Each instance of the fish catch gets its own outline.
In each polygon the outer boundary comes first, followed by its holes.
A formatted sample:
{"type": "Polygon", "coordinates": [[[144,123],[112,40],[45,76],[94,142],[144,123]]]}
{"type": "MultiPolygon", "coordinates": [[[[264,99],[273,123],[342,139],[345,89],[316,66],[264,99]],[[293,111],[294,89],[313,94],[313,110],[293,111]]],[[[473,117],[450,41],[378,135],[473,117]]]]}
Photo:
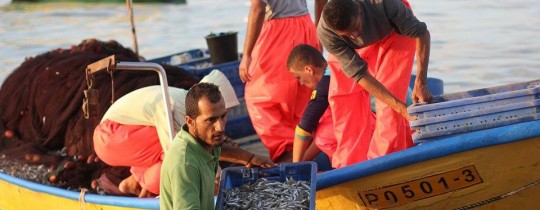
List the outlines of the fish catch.
{"type": "Polygon", "coordinates": [[[309,209],[310,183],[302,180],[298,181],[294,180],[291,176],[291,178],[286,178],[286,182],[281,182],[262,178],[251,184],[246,184],[239,187],[224,190],[224,198],[225,204],[223,209],[227,210],[250,209],[309,209]]]}

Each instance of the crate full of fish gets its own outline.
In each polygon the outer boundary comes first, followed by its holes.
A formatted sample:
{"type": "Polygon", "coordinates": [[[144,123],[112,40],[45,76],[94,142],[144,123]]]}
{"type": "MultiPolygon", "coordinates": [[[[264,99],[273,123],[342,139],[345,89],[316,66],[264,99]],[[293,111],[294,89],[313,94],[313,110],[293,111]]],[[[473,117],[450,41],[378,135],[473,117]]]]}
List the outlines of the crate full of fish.
{"type": "Polygon", "coordinates": [[[285,163],[273,168],[258,168],[232,167],[226,168],[222,171],[216,207],[217,210],[243,209],[315,209],[316,176],[317,166],[315,162],[307,161],[308,162],[290,163],[285,163]]]}

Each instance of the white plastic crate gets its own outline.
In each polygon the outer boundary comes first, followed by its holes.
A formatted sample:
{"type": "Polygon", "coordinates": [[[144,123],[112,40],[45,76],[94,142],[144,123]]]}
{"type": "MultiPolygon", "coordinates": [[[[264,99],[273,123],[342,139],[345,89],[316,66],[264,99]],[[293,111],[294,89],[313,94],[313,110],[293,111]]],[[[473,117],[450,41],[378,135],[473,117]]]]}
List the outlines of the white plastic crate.
{"type": "Polygon", "coordinates": [[[540,119],[540,80],[533,81],[525,82],[468,91],[457,93],[438,96],[435,98],[436,102],[432,104],[416,104],[409,107],[408,111],[411,116],[415,116],[418,118],[410,123],[412,129],[418,130],[413,135],[414,140],[430,138],[467,132],[534,120],[540,119]]]}

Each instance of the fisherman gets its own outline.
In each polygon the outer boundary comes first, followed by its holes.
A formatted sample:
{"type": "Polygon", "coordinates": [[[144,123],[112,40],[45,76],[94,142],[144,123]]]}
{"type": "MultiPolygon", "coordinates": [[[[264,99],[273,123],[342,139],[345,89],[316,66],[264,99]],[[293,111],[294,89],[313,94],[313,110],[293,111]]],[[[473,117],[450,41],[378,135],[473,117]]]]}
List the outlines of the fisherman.
{"type": "Polygon", "coordinates": [[[293,148],[293,162],[306,161],[313,160],[321,150],[331,159],[336,147],[336,140],[333,131],[332,117],[328,101],[328,90],[330,79],[330,72],[327,68],[327,64],[325,59],[318,49],[306,44],[301,44],[294,47],[287,59],[287,67],[292,75],[299,80],[301,84],[313,90],[310,99],[299,123],[296,127],[293,148]]]}
{"type": "Polygon", "coordinates": [[[187,93],[185,101],[186,110],[185,123],[174,139],[170,149],[165,154],[161,170],[160,199],[160,208],[165,209],[214,209],[214,181],[218,167],[218,157],[234,157],[233,162],[241,163],[249,167],[255,165],[266,167],[275,166],[267,159],[261,159],[248,152],[238,153],[243,150],[230,150],[224,142],[224,134],[227,117],[226,103],[217,86],[209,83],[200,83],[193,86],[187,93]]]}
{"type": "Polygon", "coordinates": [[[334,160],[337,155],[341,161],[336,166],[341,167],[404,149],[412,146],[412,135],[407,120],[413,119],[408,114],[404,103],[415,54],[417,47],[417,75],[412,94],[413,102],[431,102],[432,96],[426,86],[427,71],[429,58],[430,42],[430,35],[425,23],[419,21],[413,14],[407,1],[403,0],[370,1],[364,0],[332,0],[326,4],[317,30],[319,39],[325,48],[330,54],[328,63],[331,70],[332,78],[330,85],[329,99],[333,117],[335,133],[339,145],[334,155],[334,160]],[[372,113],[369,109],[370,94],[376,98],[376,118],[372,117],[372,113]],[[370,129],[371,124],[375,124],[375,130],[370,129]]]}
{"type": "MultiPolygon", "coordinates": [[[[168,122],[164,108],[161,86],[149,86],[129,93],[117,100],[107,111],[94,132],[94,145],[95,151],[99,158],[109,165],[114,166],[130,166],[131,176],[120,182],[119,187],[120,192],[141,197],[153,197],[159,194],[159,176],[164,154],[168,150],[172,138],[168,131],[168,122]]],[[[186,110],[184,102],[188,91],[180,88],[169,87],[173,115],[174,133],[181,130],[181,126],[185,123],[186,110]]],[[[229,81],[220,71],[214,70],[200,81],[215,83],[222,91],[225,105],[227,109],[237,106],[239,103],[235,93],[229,81]]],[[[222,154],[231,156],[220,157],[226,161],[243,163],[245,159],[238,159],[238,157],[253,156],[252,164],[257,165],[271,163],[269,159],[262,156],[252,154],[242,149],[229,146],[226,146],[222,149],[234,151],[230,153],[225,152],[222,154]]]]}
{"type": "MultiPolygon", "coordinates": [[[[314,89],[307,107],[305,110],[301,120],[295,130],[295,137],[293,149],[293,162],[306,161],[312,161],[320,151],[324,152],[332,162],[333,154],[337,146],[337,141],[334,134],[331,111],[329,107],[328,99],[329,85],[331,78],[327,63],[323,55],[316,49],[308,45],[302,44],[295,47],[289,55],[287,62],[287,67],[293,76],[298,79],[301,84],[312,89],[314,89]]],[[[412,104],[410,87],[408,88],[406,104],[408,105],[412,104]]],[[[372,96],[370,105],[371,111],[375,112],[374,99],[372,96]]],[[[340,160],[335,161],[340,163],[340,160]]]]}
{"type": "Polygon", "coordinates": [[[256,132],[267,149],[272,160],[276,162],[290,162],[292,158],[292,151],[295,127],[299,121],[307,104],[311,90],[299,84],[288,72],[286,68],[286,55],[298,44],[308,44],[320,49],[320,44],[317,38],[315,25],[319,20],[320,14],[326,0],[315,0],[315,24],[312,20],[307,7],[306,0],[251,0],[246,37],[244,45],[243,57],[239,66],[239,73],[242,80],[246,83],[245,90],[245,96],[246,104],[251,121],[256,132]]]}

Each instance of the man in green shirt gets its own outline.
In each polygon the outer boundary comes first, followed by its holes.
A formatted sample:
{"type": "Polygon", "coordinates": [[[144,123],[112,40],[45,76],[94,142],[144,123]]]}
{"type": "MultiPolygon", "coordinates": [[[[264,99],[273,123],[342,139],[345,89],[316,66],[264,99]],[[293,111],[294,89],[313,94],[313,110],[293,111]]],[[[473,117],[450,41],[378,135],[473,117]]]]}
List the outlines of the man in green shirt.
{"type": "Polygon", "coordinates": [[[219,159],[231,162],[243,163],[247,166],[256,165],[264,167],[270,167],[274,165],[268,158],[258,156],[239,148],[234,148],[223,143],[225,139],[224,132],[227,116],[224,100],[217,86],[209,83],[200,83],[193,86],[187,93],[185,102],[186,112],[185,123],[175,138],[169,149],[165,154],[161,170],[160,195],[160,209],[198,209],[209,210],[214,209],[214,182],[218,167],[219,159]]]}

